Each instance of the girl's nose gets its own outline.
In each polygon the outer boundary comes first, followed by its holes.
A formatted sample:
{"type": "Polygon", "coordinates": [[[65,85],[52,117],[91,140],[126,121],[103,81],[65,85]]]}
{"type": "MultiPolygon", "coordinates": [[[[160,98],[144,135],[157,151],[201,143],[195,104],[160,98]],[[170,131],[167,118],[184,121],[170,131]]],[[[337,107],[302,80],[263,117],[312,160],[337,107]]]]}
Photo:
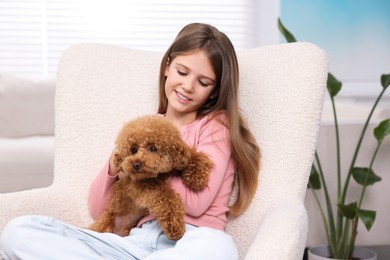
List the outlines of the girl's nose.
{"type": "Polygon", "coordinates": [[[193,93],[193,86],[192,82],[188,81],[187,81],[183,83],[182,86],[183,91],[187,93],[193,93]]]}

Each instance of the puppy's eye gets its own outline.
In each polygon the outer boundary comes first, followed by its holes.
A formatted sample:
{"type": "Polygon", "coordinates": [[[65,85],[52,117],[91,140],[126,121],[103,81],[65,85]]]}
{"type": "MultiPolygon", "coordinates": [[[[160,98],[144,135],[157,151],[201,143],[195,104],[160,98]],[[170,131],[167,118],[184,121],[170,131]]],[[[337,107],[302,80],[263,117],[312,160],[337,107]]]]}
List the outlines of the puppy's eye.
{"type": "Polygon", "coordinates": [[[132,146],[131,146],[130,150],[129,150],[132,155],[136,154],[138,151],[138,147],[134,145],[132,146]]]}
{"type": "Polygon", "coordinates": [[[152,152],[157,152],[157,148],[153,145],[149,147],[149,151],[152,152]]]}

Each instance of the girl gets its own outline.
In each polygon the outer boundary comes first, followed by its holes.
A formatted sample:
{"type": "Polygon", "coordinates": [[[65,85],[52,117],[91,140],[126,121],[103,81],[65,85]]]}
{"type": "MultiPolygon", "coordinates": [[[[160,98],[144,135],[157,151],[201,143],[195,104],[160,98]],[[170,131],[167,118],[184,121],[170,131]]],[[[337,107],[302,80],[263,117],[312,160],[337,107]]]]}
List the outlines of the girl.
{"type": "MultiPolygon", "coordinates": [[[[186,207],[186,232],[179,241],[169,241],[151,214],[143,217],[127,237],[121,237],[111,233],[99,233],[69,225],[52,218],[41,216],[25,216],[16,218],[7,225],[1,238],[2,255],[4,259],[168,259],[238,259],[238,253],[231,237],[224,232],[228,213],[232,216],[238,216],[247,209],[256,191],[259,169],[260,151],[251,133],[239,112],[238,99],[239,72],[237,58],[232,44],[226,35],[210,25],[195,23],[186,26],[182,29],[163,57],[161,63],[159,81],[159,104],[158,113],[174,124],[180,131],[183,139],[187,144],[207,153],[214,162],[215,166],[210,174],[208,186],[198,193],[185,187],[178,176],[171,179],[172,186],[180,195],[186,207]],[[228,207],[234,181],[237,187],[236,201],[228,207]]],[[[91,185],[88,202],[92,216],[96,218],[102,213],[110,197],[112,185],[118,178],[118,170],[114,167],[112,155],[91,185]]]]}

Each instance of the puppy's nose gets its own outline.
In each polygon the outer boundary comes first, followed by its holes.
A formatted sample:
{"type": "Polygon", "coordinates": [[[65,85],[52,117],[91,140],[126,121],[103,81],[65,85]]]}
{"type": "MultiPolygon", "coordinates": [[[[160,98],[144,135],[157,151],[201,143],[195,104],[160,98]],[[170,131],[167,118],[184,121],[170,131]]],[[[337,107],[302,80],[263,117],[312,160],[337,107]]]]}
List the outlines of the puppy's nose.
{"type": "Polygon", "coordinates": [[[134,162],[133,164],[133,168],[135,171],[139,171],[141,168],[142,167],[142,163],[140,162],[134,162]]]}

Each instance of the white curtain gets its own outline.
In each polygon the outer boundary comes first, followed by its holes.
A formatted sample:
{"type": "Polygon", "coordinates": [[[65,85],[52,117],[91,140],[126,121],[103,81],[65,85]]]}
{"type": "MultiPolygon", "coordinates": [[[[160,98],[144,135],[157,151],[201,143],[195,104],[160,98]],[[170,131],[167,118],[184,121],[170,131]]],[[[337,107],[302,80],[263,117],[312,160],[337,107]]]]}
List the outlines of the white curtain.
{"type": "Polygon", "coordinates": [[[95,42],[113,44],[125,47],[163,52],[168,46],[182,27],[191,22],[204,22],[214,25],[229,36],[237,50],[259,46],[259,8],[261,1],[251,0],[198,0],[194,1],[172,0],[29,0],[0,0],[0,74],[4,72],[31,77],[54,77],[59,59],[63,51],[72,44],[83,42],[95,42]]]}

